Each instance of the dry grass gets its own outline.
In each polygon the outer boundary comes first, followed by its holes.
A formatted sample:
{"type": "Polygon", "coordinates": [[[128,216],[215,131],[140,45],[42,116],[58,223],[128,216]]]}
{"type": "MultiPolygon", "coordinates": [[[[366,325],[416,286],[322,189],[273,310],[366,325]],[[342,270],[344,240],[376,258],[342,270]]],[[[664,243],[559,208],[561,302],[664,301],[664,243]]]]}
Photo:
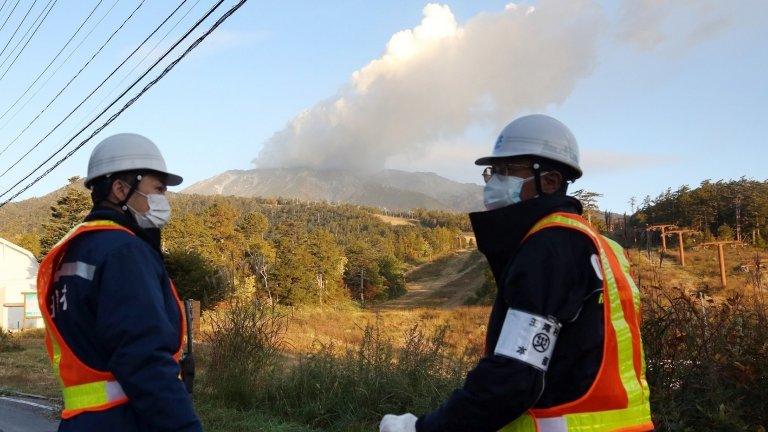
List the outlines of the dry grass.
{"type": "Polygon", "coordinates": [[[382,221],[391,225],[396,226],[414,226],[419,224],[418,220],[384,215],[373,213],[372,215],[382,221]]]}
{"type": "Polygon", "coordinates": [[[446,341],[460,351],[468,347],[479,351],[483,344],[490,308],[477,306],[452,309],[441,309],[421,308],[405,310],[387,310],[375,311],[352,308],[305,308],[294,310],[291,315],[286,333],[286,341],[287,351],[295,356],[310,352],[314,344],[332,345],[340,350],[359,345],[363,336],[362,330],[367,326],[377,325],[384,336],[398,343],[403,343],[402,335],[417,323],[422,330],[429,332],[447,324],[451,329],[446,341]]]}
{"type": "MultiPolygon", "coordinates": [[[[463,251],[456,251],[444,255],[435,259],[435,260],[415,268],[406,274],[406,280],[409,281],[419,280],[437,277],[444,273],[447,266],[453,266],[458,263],[454,262],[467,252],[463,251]]],[[[471,259],[472,255],[468,254],[467,259],[471,259]]],[[[460,271],[457,265],[456,272],[460,271]]]]}
{"type": "Polygon", "coordinates": [[[20,349],[0,353],[0,388],[26,393],[35,394],[55,398],[59,397],[59,385],[54,375],[44,345],[43,334],[39,329],[17,333],[12,336],[20,349]]]}
{"type": "Polygon", "coordinates": [[[650,260],[646,251],[630,250],[629,254],[635,270],[635,276],[640,285],[663,286],[680,288],[691,294],[701,292],[713,297],[723,298],[738,293],[751,292],[754,288],[754,274],[742,270],[742,266],[754,262],[756,256],[761,256],[764,260],[768,255],[765,251],[748,247],[725,247],[726,270],[728,286],[724,290],[721,285],[717,250],[697,248],[686,249],[686,267],[680,266],[677,251],[671,249],[662,256],[656,252],[652,252],[650,260]]]}

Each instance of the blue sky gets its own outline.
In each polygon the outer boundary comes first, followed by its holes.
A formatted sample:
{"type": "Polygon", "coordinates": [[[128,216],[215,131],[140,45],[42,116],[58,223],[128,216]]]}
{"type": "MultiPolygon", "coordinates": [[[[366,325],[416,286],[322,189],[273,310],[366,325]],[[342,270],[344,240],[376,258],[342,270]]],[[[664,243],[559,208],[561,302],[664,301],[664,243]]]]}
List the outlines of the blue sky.
{"type": "MultiPolygon", "coordinates": [[[[627,210],[629,196],[656,195],[668,187],[696,185],[704,179],[737,178],[743,175],[763,180],[768,178],[766,139],[768,135],[768,28],[764,1],[733,2],[732,6],[705,1],[708,9],[689,1],[667,11],[661,21],[639,15],[645,0],[620,2],[573,1],[595,15],[600,28],[586,37],[592,58],[553,96],[502,111],[509,113],[544,112],[562,120],[572,129],[581,145],[586,174],[574,187],[603,192],[602,207],[615,211],[627,210]],[[659,38],[633,40],[621,32],[629,30],[659,38]]],[[[84,175],[89,152],[98,141],[112,133],[130,131],[145,134],[160,145],[171,168],[185,177],[187,185],[230,169],[250,169],[262,146],[304,110],[335,97],[349,85],[352,74],[382,56],[393,33],[419,26],[426,1],[368,2],[257,2],[252,0],[194,53],[101,134],[22,197],[38,196],[64,185],[68,176],[84,175]]],[[[170,2],[147,0],[128,24],[40,120],[0,157],[1,173],[64,116],[176,6],[170,2]]],[[[438,140],[403,144],[407,152],[388,159],[387,167],[431,171],[459,181],[480,182],[479,169],[471,163],[487,151],[506,122],[497,114],[475,119],[453,136],[441,129],[438,140]]],[[[68,2],[58,1],[44,25],[0,84],[0,114],[5,111],[50,60],[97,1],[68,2]]],[[[11,122],[0,118],[0,149],[4,148],[53,96],[139,2],[120,0],[69,61],[11,122]]],[[[106,92],[100,93],[16,168],[0,178],[3,192],[63,143],[116,84],[107,82],[106,92]]],[[[445,1],[459,27],[503,12],[507,2],[493,1],[445,1]]],[[[201,1],[171,36],[175,37],[212,3],[201,1]]],[[[0,43],[8,40],[19,9],[0,33],[0,43]]],[[[559,6],[552,2],[525,2],[538,8],[534,15],[559,6]]],[[[94,16],[100,18],[116,0],[104,0],[94,16]]],[[[504,39],[488,48],[506,56],[504,39]]],[[[546,22],[557,28],[557,15],[546,22]]],[[[516,35],[522,40],[529,36],[522,31],[516,35]]]]}

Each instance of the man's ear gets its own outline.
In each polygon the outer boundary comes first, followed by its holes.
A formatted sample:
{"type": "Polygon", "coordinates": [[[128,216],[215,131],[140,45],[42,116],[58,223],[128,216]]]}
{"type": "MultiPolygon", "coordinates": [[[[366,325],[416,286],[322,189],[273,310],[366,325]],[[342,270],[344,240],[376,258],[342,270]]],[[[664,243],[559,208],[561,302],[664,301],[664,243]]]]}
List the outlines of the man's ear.
{"type": "Polygon", "coordinates": [[[557,171],[549,171],[546,175],[542,176],[542,186],[546,194],[551,194],[556,192],[560,189],[563,184],[564,180],[562,174],[557,171]]]}
{"type": "Polygon", "coordinates": [[[111,194],[116,198],[118,202],[124,201],[127,196],[129,192],[129,188],[127,186],[123,181],[119,180],[112,181],[111,190],[111,194]]]}

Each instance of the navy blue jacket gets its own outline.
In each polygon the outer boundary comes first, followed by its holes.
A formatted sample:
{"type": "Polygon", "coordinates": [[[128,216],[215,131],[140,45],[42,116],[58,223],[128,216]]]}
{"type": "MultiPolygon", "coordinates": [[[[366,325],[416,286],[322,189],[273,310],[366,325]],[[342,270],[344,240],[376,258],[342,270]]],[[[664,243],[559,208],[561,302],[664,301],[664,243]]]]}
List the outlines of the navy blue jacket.
{"type": "Polygon", "coordinates": [[[554,212],[582,213],[581,204],[573,198],[562,196],[548,196],[530,200],[496,210],[470,214],[478,248],[486,257],[496,280],[498,291],[491,313],[486,338],[487,353],[468,375],[463,388],[456,390],[443,405],[436,410],[419,418],[417,424],[417,432],[496,432],[531,408],[547,408],[577,399],[588,391],[597,374],[602,358],[604,316],[600,293],[603,286],[590,261],[596,251],[590,239],[581,233],[570,229],[552,228],[540,231],[522,242],[525,235],[542,218],[554,212]],[[520,361],[493,354],[509,307],[536,315],[556,317],[563,325],[546,373],[520,361]]]}
{"type": "Polygon", "coordinates": [[[79,359],[92,368],[112,372],[129,398],[130,403],[99,412],[81,414],[60,423],[59,431],[157,432],[162,431],[202,431],[201,426],[184,385],[178,378],[180,369],[173,356],[178,349],[181,333],[180,314],[158,246],[159,234],[154,236],[138,227],[132,218],[110,208],[95,208],[85,220],[108,219],[119,223],[140,235],[135,236],[122,231],[99,231],[86,233],[71,241],[62,262],[82,262],[87,270],[77,275],[63,276],[54,285],[58,298],[53,318],[64,339],[79,359]]]}

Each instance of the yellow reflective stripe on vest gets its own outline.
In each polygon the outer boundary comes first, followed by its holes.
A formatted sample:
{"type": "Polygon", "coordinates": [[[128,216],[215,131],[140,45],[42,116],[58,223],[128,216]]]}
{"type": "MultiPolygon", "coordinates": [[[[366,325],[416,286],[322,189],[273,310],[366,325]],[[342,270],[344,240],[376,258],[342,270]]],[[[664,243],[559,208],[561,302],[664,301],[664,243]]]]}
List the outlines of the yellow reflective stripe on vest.
{"type": "Polygon", "coordinates": [[[73,411],[101,406],[112,402],[126,398],[126,396],[118,382],[114,381],[100,381],[96,382],[73,386],[63,388],[63,395],[64,409],[73,411]]]}
{"type": "Polygon", "coordinates": [[[571,414],[560,417],[543,418],[536,421],[530,414],[526,414],[510,425],[504,428],[499,432],[611,432],[652,422],[650,412],[645,406],[635,406],[624,409],[589,413],[571,414]]]}
{"type": "MultiPolygon", "coordinates": [[[[607,252],[603,245],[605,241],[590,226],[575,220],[558,215],[550,215],[536,224],[532,231],[552,223],[558,223],[572,227],[588,235],[594,239],[599,248],[599,253],[610,302],[611,321],[615,331],[618,349],[618,364],[621,380],[628,397],[628,406],[633,406],[643,404],[645,399],[644,392],[640,385],[635,372],[634,363],[634,352],[632,342],[632,335],[628,324],[625,318],[622,307],[616,279],[607,256],[607,252]]],[[[623,252],[619,255],[623,257],[623,252]]]]}
{"type": "Polygon", "coordinates": [[[49,333],[48,335],[51,341],[53,351],[52,364],[56,377],[60,379],[60,369],[61,353],[61,349],[56,339],[50,331],[47,329],[45,330],[49,333]]]}
{"type": "Polygon", "coordinates": [[[536,432],[537,430],[536,422],[530,414],[527,413],[522,415],[515,420],[511,423],[507,425],[503,428],[498,431],[500,432],[536,432]]]}
{"type": "Polygon", "coordinates": [[[624,249],[616,242],[610,239],[603,237],[610,246],[617,258],[624,272],[628,276],[627,280],[632,290],[633,298],[635,304],[635,308],[639,317],[640,309],[640,292],[633,279],[630,277],[631,273],[631,266],[625,255],[624,249]]]}
{"type": "MultiPolygon", "coordinates": [[[[607,238],[606,240],[613,250],[624,270],[628,282],[632,290],[634,305],[638,320],[641,315],[641,298],[639,289],[631,276],[631,266],[624,252],[624,249],[616,242],[607,238]]],[[[650,389],[646,379],[646,363],[643,343],[642,342],[642,335],[639,335],[640,339],[639,343],[640,349],[641,371],[641,383],[645,396],[646,400],[648,400],[650,396],[650,389]]]]}
{"type": "Polygon", "coordinates": [[[63,401],[65,410],[78,410],[96,407],[127,397],[119,383],[115,381],[101,381],[68,387],[63,384],[60,373],[61,349],[55,337],[51,337],[51,344],[53,352],[52,361],[52,366],[56,376],[59,380],[62,386],[63,401]]]}

